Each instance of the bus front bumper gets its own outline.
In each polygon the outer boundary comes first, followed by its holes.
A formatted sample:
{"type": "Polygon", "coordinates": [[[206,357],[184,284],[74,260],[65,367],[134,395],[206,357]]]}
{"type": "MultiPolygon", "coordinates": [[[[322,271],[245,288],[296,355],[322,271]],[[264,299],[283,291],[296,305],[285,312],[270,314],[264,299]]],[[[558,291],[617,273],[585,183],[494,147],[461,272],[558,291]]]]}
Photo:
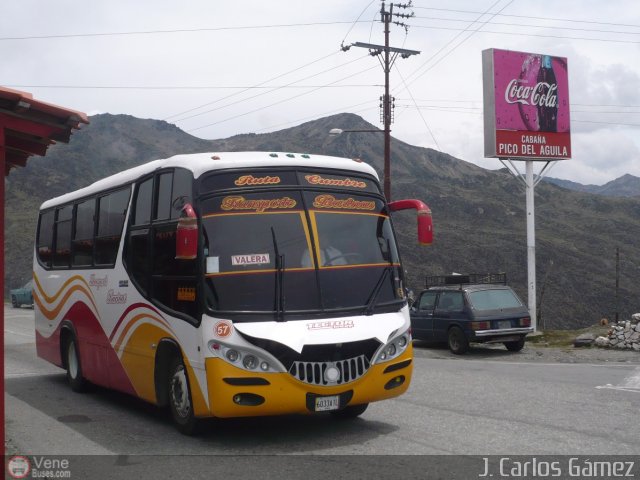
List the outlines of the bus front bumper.
{"type": "Polygon", "coordinates": [[[405,393],[409,386],[413,370],[412,350],[410,346],[402,355],[388,362],[371,366],[366,374],[354,381],[340,385],[326,386],[309,385],[298,380],[288,373],[274,373],[250,372],[232,365],[218,358],[208,358],[205,363],[206,367],[209,396],[210,415],[219,418],[314,413],[328,405],[330,409],[341,409],[347,406],[363,404],[395,397],[405,393]]]}

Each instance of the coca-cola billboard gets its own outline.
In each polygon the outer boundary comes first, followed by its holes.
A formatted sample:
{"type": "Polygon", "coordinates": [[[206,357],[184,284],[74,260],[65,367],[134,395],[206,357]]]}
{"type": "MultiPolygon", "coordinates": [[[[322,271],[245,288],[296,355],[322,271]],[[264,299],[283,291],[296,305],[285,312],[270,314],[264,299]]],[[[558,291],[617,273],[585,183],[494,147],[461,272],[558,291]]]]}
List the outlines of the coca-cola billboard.
{"type": "Polygon", "coordinates": [[[491,157],[520,159],[538,159],[542,160],[571,158],[571,153],[567,59],[562,57],[494,49],[483,50],[484,113],[485,131],[485,157],[491,157]]]}

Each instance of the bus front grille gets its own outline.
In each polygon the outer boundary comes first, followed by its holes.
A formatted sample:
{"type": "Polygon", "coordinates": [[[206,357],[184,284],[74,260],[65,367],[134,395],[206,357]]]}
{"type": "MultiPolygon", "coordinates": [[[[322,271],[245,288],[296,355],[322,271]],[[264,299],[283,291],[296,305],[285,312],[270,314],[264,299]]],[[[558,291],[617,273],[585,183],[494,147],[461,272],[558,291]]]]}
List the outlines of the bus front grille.
{"type": "Polygon", "coordinates": [[[368,371],[370,364],[365,354],[360,356],[348,359],[330,362],[316,362],[294,361],[288,372],[297,379],[305,383],[313,385],[339,385],[355,381],[361,377],[368,371]]]}

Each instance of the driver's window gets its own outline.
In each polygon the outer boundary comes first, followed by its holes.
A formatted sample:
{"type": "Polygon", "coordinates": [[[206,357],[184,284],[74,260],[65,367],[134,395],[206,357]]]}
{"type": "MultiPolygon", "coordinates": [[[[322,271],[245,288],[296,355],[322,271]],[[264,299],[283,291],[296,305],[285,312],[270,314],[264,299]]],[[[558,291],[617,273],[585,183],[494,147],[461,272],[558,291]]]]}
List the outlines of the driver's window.
{"type": "Polygon", "coordinates": [[[426,292],[421,295],[419,303],[419,311],[432,311],[434,307],[435,303],[436,296],[437,296],[436,292],[426,292]]]}
{"type": "Polygon", "coordinates": [[[464,301],[462,292],[456,291],[448,291],[440,293],[440,298],[438,302],[438,309],[441,310],[453,312],[458,312],[464,310],[464,301]]]}

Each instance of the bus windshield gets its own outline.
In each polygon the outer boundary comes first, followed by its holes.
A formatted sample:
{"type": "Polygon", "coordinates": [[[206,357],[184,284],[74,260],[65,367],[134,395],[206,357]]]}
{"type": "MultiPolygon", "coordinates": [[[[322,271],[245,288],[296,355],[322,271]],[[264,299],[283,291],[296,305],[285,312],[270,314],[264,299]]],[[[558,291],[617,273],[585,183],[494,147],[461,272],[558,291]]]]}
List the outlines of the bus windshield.
{"type": "Polygon", "coordinates": [[[205,240],[204,250],[206,266],[205,294],[208,308],[216,312],[248,314],[249,318],[233,317],[237,321],[271,321],[277,318],[293,318],[297,315],[318,313],[358,314],[378,312],[382,309],[399,309],[404,303],[399,258],[389,218],[382,201],[374,196],[286,190],[212,197],[202,202],[202,222],[205,240]]]}

